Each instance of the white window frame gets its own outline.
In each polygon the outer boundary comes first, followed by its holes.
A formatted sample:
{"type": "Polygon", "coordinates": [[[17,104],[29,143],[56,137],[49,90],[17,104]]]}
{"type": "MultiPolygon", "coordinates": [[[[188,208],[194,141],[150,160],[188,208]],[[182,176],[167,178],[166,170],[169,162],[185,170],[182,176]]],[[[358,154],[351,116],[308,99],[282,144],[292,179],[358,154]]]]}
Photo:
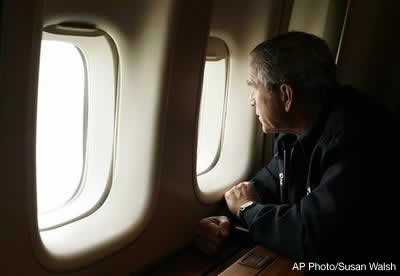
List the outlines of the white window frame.
{"type": "MultiPolygon", "coordinates": [[[[227,73],[227,91],[225,103],[224,118],[221,145],[217,161],[212,168],[205,173],[198,176],[194,170],[194,187],[198,200],[204,204],[213,204],[221,200],[228,189],[242,181],[248,180],[254,172],[255,168],[259,167],[261,163],[262,155],[257,153],[257,149],[262,150],[263,136],[259,123],[254,115],[254,108],[249,105],[248,98],[248,88],[246,82],[246,78],[248,74],[248,53],[254,48],[256,44],[244,42],[234,39],[224,31],[219,30],[210,32],[210,37],[217,37],[224,41],[229,50],[229,69],[227,73]]],[[[193,160],[195,169],[196,167],[197,157],[193,160]]],[[[265,37],[263,33],[261,37],[265,37]]]]}
{"type": "MultiPolygon", "coordinates": [[[[211,163],[204,169],[200,170],[196,169],[196,173],[198,177],[199,176],[207,173],[214,168],[218,161],[219,160],[223,144],[226,110],[229,88],[228,90],[229,62],[229,52],[228,48],[226,44],[223,40],[216,37],[209,37],[207,45],[206,62],[216,62],[221,60],[225,60],[225,73],[224,90],[220,92],[223,93],[223,103],[222,110],[215,115],[220,116],[221,124],[217,135],[218,139],[217,143],[218,145],[216,153],[211,163]]],[[[204,75],[203,77],[203,86],[200,105],[200,109],[198,117],[197,146],[197,159],[199,155],[199,141],[201,133],[201,118],[205,118],[203,112],[209,112],[209,110],[204,110],[208,107],[202,107],[204,96],[206,96],[202,93],[208,92],[204,88],[204,75]]],[[[198,160],[196,160],[196,168],[198,164],[198,160]]]]}
{"type": "Polygon", "coordinates": [[[61,227],[88,216],[96,211],[105,201],[111,188],[114,158],[114,145],[118,74],[118,57],[115,46],[112,41],[106,33],[98,29],[69,27],[61,25],[52,25],[45,28],[42,39],[69,42],[79,49],[85,64],[86,75],[85,88],[85,116],[84,120],[86,124],[84,128],[84,166],[79,189],[71,199],[62,206],[51,211],[38,215],[38,228],[42,232],[61,227]]]}

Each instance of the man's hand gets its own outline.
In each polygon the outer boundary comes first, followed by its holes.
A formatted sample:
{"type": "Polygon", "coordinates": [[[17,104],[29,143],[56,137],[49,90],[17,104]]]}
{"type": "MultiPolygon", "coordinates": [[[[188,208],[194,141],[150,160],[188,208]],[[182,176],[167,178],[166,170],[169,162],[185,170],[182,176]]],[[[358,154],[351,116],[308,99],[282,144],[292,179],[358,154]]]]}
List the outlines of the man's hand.
{"type": "Polygon", "coordinates": [[[226,216],[212,216],[214,217],[203,218],[200,222],[197,231],[195,239],[195,243],[198,248],[203,252],[210,256],[216,254],[222,246],[223,242],[229,237],[231,224],[226,216]]]}
{"type": "Polygon", "coordinates": [[[248,201],[259,202],[260,202],[260,199],[256,192],[256,191],[252,182],[242,182],[237,185],[233,187],[225,193],[225,199],[228,207],[232,214],[239,216],[239,210],[240,206],[248,201]]]}

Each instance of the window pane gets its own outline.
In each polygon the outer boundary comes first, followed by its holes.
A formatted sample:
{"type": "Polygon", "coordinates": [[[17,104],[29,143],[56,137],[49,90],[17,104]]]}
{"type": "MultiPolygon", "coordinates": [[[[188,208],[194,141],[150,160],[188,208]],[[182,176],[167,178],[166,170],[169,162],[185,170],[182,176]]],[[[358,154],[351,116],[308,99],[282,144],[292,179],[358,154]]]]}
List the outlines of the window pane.
{"type": "Polygon", "coordinates": [[[37,201],[39,214],[60,207],[73,197],[79,188],[83,171],[84,157],[84,133],[85,117],[84,113],[85,97],[85,70],[82,56],[76,47],[69,43],[43,40],[41,48],[39,80],[37,118],[36,170],[37,176],[37,201]]]}
{"type": "Polygon", "coordinates": [[[214,165],[217,158],[221,140],[222,126],[225,95],[226,59],[222,59],[218,61],[206,61],[205,65],[203,81],[203,86],[200,111],[198,136],[197,159],[197,174],[201,174],[208,170],[214,165]]]}

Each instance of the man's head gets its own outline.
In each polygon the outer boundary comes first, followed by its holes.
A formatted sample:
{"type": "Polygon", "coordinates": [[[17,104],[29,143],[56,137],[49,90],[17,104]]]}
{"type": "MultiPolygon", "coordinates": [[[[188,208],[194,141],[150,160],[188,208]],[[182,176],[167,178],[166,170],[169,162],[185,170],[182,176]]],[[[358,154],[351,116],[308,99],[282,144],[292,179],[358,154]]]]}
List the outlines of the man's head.
{"type": "Polygon", "coordinates": [[[250,101],[256,109],[256,113],[262,123],[264,132],[290,132],[298,128],[302,128],[302,119],[306,120],[309,118],[301,118],[303,111],[321,104],[327,91],[337,85],[336,76],[336,68],[334,59],[325,41],[313,35],[301,32],[289,32],[259,44],[249,55],[249,78],[248,83],[252,90],[250,101]]]}

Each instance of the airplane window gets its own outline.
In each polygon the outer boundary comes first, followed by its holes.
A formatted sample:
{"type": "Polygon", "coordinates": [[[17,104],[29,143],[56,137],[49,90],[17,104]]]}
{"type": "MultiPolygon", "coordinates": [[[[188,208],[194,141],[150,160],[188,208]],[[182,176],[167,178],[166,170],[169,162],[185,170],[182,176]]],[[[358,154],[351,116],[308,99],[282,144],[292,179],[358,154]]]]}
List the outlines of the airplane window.
{"type": "Polygon", "coordinates": [[[101,30],[87,26],[52,25],[45,28],[42,38],[37,105],[36,151],[37,197],[38,223],[40,231],[51,230],[79,220],[90,215],[102,206],[111,188],[113,167],[113,157],[117,90],[118,56],[111,38],[101,30]]]}
{"type": "Polygon", "coordinates": [[[228,64],[228,51],[224,42],[217,38],[211,37],[208,42],[207,51],[207,56],[204,71],[202,92],[199,117],[198,130],[197,163],[197,175],[203,174],[212,169],[217,162],[222,144],[222,137],[224,116],[224,112],[226,96],[226,80],[228,64]]]}
{"type": "Polygon", "coordinates": [[[37,111],[37,143],[36,147],[37,185],[37,201],[39,214],[55,209],[67,203],[76,194],[80,187],[84,163],[85,125],[85,80],[86,76],[83,59],[79,51],[74,45],[64,42],[43,40],[41,48],[39,80],[37,111]]]}

